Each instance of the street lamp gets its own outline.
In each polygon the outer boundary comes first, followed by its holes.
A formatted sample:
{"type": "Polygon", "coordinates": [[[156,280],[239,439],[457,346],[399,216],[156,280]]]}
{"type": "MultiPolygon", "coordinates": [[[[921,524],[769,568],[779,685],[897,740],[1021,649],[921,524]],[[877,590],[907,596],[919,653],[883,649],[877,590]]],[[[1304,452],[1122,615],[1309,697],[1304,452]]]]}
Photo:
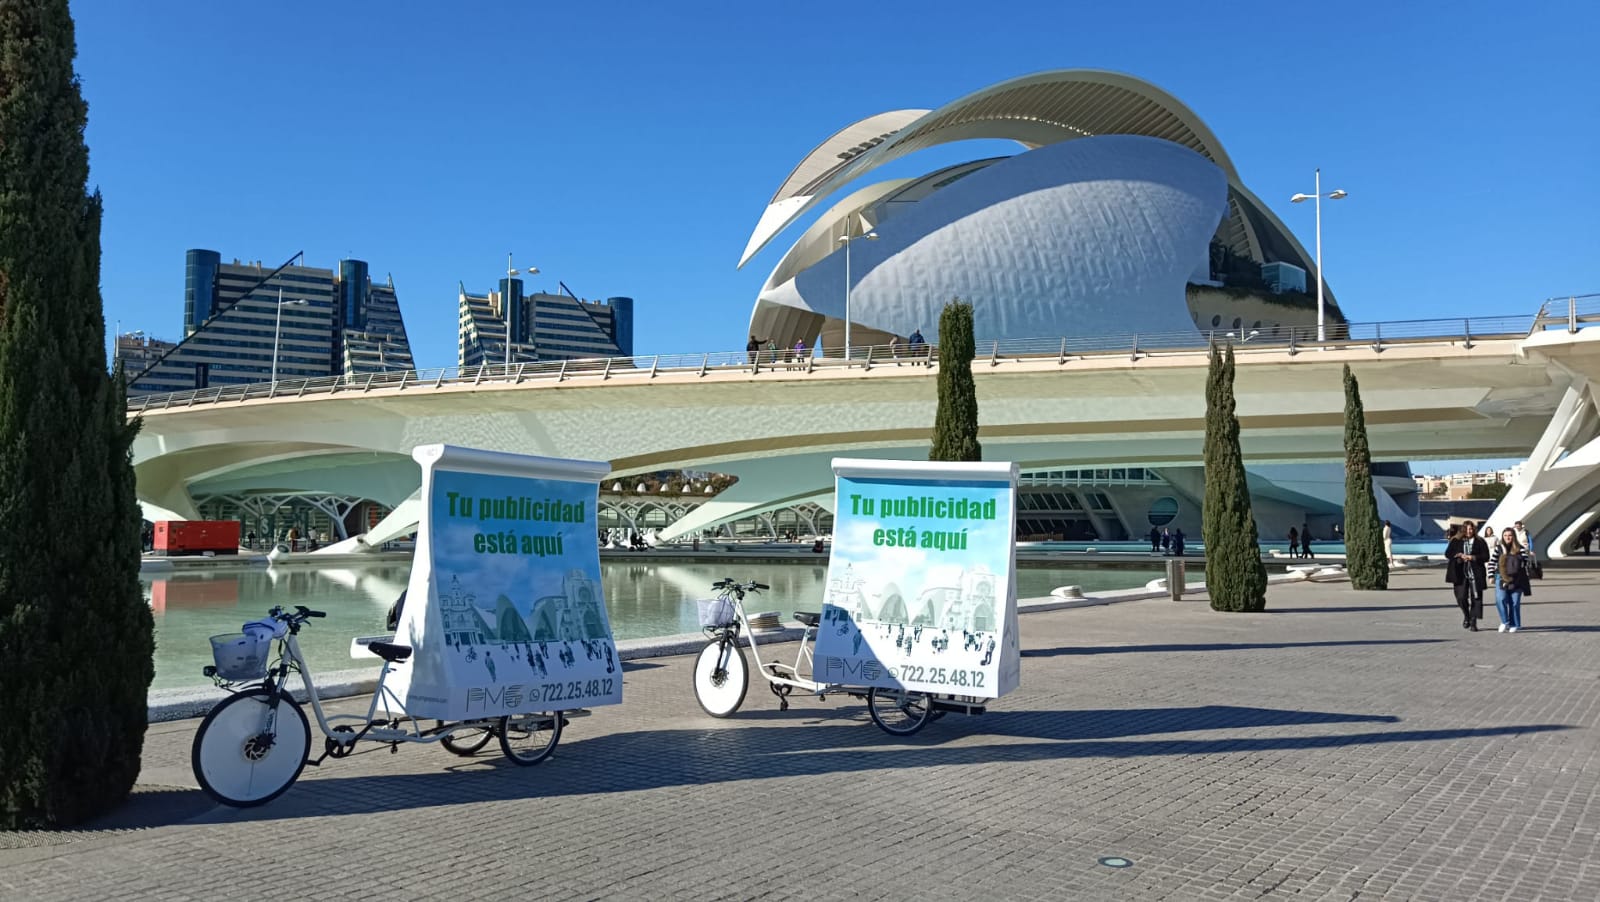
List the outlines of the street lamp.
{"type": "Polygon", "coordinates": [[[850,274],[850,251],[852,242],[858,239],[877,240],[879,236],[875,231],[869,231],[864,234],[849,235],[849,224],[846,224],[846,234],[837,239],[844,244],[845,252],[845,286],[846,290],[844,347],[846,361],[850,360],[851,350],[851,296],[852,290],[850,274]]]}
{"type": "Polygon", "coordinates": [[[1320,202],[1325,197],[1331,200],[1343,199],[1349,195],[1342,188],[1323,195],[1320,189],[1320,168],[1316,168],[1315,173],[1314,193],[1309,195],[1302,193],[1297,193],[1290,198],[1291,203],[1299,203],[1308,199],[1315,199],[1316,243],[1317,318],[1318,342],[1325,342],[1325,313],[1321,250],[1320,202]]]}
{"type": "Polygon", "coordinates": [[[281,286],[278,290],[278,298],[276,306],[276,316],[271,369],[271,382],[275,383],[277,378],[279,347],[281,332],[282,309],[286,306],[306,306],[309,302],[305,299],[296,299],[285,301],[282,296],[281,286]]]}
{"type": "MultiPolygon", "coordinates": [[[[502,314],[504,319],[506,332],[505,337],[505,369],[508,374],[511,363],[512,325],[510,306],[512,300],[511,279],[520,274],[513,266],[512,259],[512,253],[508,252],[507,275],[507,285],[502,300],[502,314]]],[[[540,271],[537,267],[529,266],[525,271],[528,276],[538,275],[540,271]]]]}

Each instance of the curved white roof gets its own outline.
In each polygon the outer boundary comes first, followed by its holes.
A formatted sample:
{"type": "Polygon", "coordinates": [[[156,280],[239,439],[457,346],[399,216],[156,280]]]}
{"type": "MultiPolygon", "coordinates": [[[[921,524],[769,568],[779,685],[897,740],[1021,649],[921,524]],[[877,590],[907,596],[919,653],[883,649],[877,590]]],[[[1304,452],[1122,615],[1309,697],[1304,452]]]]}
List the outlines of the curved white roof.
{"type": "Polygon", "coordinates": [[[1014,140],[1030,148],[1098,134],[1130,134],[1162,138],[1195,151],[1218,165],[1233,183],[1238,175],[1217,138],[1192,110],[1155,85],[1124,74],[1100,70],[1064,69],[1023,76],[981,90],[932,111],[902,110],[867,118],[835,134],[807,155],[778,189],[760,219],[739,262],[740,267],[811,206],[852,179],[899,157],[944,143],[973,139],[1014,140]]]}

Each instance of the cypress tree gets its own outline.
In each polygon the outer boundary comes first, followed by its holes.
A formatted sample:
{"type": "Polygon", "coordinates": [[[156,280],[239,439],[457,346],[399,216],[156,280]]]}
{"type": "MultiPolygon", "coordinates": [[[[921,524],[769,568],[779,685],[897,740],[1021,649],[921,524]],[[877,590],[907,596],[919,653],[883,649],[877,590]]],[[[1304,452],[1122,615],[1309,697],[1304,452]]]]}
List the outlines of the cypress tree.
{"type": "Polygon", "coordinates": [[[978,438],[978,409],[972,369],[975,347],[972,305],[955,298],[944,307],[939,321],[938,342],[938,404],[929,461],[982,461],[982,450],[978,438]]]}
{"type": "Polygon", "coordinates": [[[75,35],[67,0],[0,0],[0,828],[71,825],[121,804],[137,778],[146,723],[146,693],[153,675],[153,620],[139,585],[140,524],[130,447],[139,423],[127,421],[123,377],[106,373],[104,318],[99,291],[101,198],[87,193],[88,153],[83,137],[88,112],[73,71],[75,35]]]}
{"type": "Polygon", "coordinates": [[[1347,569],[1356,590],[1386,590],[1388,582],[1388,562],[1383,545],[1381,525],[1372,488],[1371,458],[1358,382],[1347,363],[1343,370],[1345,401],[1345,420],[1344,441],[1346,460],[1346,485],[1344,534],[1347,557],[1347,569]]]}
{"type": "Polygon", "coordinates": [[[1234,359],[1231,344],[1220,350],[1214,343],[1211,347],[1207,381],[1207,420],[1204,450],[1206,483],[1202,530],[1206,562],[1206,586],[1213,610],[1257,613],[1265,609],[1266,570],[1262,562],[1240,445],[1234,393],[1234,359]]]}

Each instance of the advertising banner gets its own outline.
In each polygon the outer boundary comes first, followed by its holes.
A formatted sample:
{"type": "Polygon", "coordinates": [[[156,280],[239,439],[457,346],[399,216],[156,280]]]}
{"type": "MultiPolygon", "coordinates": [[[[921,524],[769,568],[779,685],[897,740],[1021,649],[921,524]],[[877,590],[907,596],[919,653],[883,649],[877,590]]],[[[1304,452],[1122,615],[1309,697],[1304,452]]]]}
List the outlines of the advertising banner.
{"type": "Polygon", "coordinates": [[[815,647],[815,676],[818,681],[854,686],[900,687],[929,693],[994,698],[1013,690],[1020,681],[1020,651],[1016,618],[1014,500],[1018,469],[1015,464],[922,462],[835,459],[836,510],[825,602],[815,647]]]}
{"type": "Polygon", "coordinates": [[[413,716],[451,721],[620,703],[623,679],[601,590],[596,513],[599,480],[610,470],[605,462],[570,461],[438,445],[416,447],[413,456],[423,468],[422,509],[412,572],[395,642],[412,646],[413,656],[391,674],[390,683],[413,716]]]}

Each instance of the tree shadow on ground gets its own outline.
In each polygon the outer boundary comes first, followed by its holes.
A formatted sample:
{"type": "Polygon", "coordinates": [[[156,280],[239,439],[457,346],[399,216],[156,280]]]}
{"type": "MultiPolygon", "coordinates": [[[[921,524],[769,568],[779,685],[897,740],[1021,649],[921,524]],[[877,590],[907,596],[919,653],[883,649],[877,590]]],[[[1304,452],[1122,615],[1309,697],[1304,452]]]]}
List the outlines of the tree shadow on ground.
{"type": "Polygon", "coordinates": [[[1333,640],[1294,642],[1228,643],[1188,643],[1104,646],[1060,647],[1036,649],[1026,649],[1020,652],[1022,657],[1050,657],[1072,655],[1091,655],[1121,653],[1209,651],[1230,651],[1321,647],[1428,644],[1446,641],[1441,639],[1387,639],[1383,640],[1333,640]]]}
{"type": "Polygon", "coordinates": [[[1543,626],[1520,626],[1517,632],[1568,632],[1579,633],[1600,632],[1600,626],[1592,625],[1559,625],[1543,626]]]}
{"type": "MultiPolygon", "coordinates": [[[[441,769],[424,773],[336,776],[339,761],[329,761],[330,775],[310,774],[281,798],[262,808],[239,810],[218,807],[196,817],[186,806],[171,813],[147,809],[148,827],[176,823],[223,823],[407,810],[485,801],[548,799],[580,795],[622,793],[730,782],[1037,761],[1261,753],[1521,735],[1569,728],[1559,724],[1524,724],[1478,728],[1386,730],[1307,735],[1304,727],[1322,724],[1395,723],[1391,716],[1219,706],[1117,710],[1002,711],[971,718],[951,714],[909,738],[893,738],[866,725],[857,705],[851,722],[780,726],[733,725],[690,729],[644,730],[589,738],[566,737],[551,759],[534,769],[515,767],[489,748],[475,760],[458,762],[434,751],[441,769]],[[1222,730],[1268,731],[1239,735],[1178,738],[1173,733],[1222,730]]],[[[812,712],[791,710],[784,718],[803,718],[812,712]]]]}

